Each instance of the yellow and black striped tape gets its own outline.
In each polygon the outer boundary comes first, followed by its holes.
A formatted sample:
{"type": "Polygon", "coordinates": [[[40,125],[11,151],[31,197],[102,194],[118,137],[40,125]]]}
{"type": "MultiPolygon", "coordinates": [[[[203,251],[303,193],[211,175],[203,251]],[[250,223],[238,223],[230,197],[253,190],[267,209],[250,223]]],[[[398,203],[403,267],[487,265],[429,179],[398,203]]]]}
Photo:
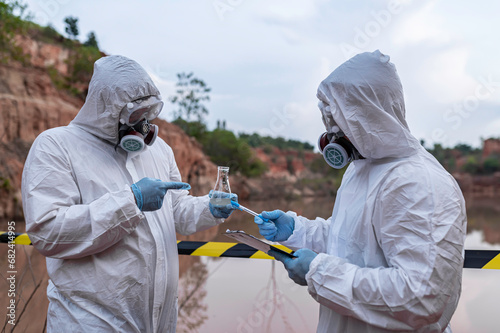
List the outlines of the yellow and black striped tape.
{"type": "MultiPolygon", "coordinates": [[[[185,241],[177,241],[178,254],[197,256],[224,257],[246,258],[259,259],[273,259],[272,257],[245,244],[239,243],[213,242],[185,241]]],[[[500,269],[500,251],[494,250],[465,250],[465,255],[464,268],[491,269],[500,269]]],[[[20,233],[10,234],[7,232],[0,232],[0,243],[10,243],[24,245],[32,245],[31,241],[26,233],[20,233]]],[[[273,245],[289,253],[293,251],[282,245],[273,245]]]]}
{"type": "Polygon", "coordinates": [[[465,255],[464,268],[494,269],[500,269],[500,251],[494,250],[465,250],[465,255]]]}
{"type": "MultiPolygon", "coordinates": [[[[224,257],[250,258],[253,259],[272,259],[274,258],[261,251],[255,249],[245,244],[239,243],[213,242],[183,241],[177,241],[178,253],[186,255],[199,256],[224,257]]],[[[286,252],[290,253],[293,251],[282,245],[272,245],[286,252]]]]}
{"type": "Polygon", "coordinates": [[[31,241],[26,233],[20,233],[6,232],[0,231],[0,243],[10,243],[24,245],[32,245],[31,241]]]}
{"type": "MultiPolygon", "coordinates": [[[[248,258],[257,259],[272,259],[274,258],[245,244],[239,243],[213,242],[185,241],[177,241],[178,254],[197,256],[224,257],[248,258]]],[[[26,233],[16,233],[0,232],[0,243],[10,243],[22,245],[32,245],[31,241],[26,233]]],[[[290,253],[293,251],[282,245],[272,245],[286,252],[290,253]]]]}

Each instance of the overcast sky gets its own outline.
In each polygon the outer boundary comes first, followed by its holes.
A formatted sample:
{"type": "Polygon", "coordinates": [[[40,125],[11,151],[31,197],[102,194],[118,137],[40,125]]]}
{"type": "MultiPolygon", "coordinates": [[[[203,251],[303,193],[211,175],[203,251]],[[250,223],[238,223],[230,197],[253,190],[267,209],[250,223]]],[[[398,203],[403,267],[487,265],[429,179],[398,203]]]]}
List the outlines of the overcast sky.
{"type": "MultiPolygon", "coordinates": [[[[481,138],[500,137],[500,42],[498,37],[500,2],[494,0],[477,2],[461,0],[422,0],[376,1],[278,0],[134,1],[86,0],[25,0],[36,22],[43,25],[50,23],[60,32],[64,32],[63,18],[71,15],[79,18],[80,40],[85,41],[90,30],[95,32],[101,49],[108,54],[121,54],[138,61],[152,76],[165,99],[174,93],[177,72],[192,72],[212,88],[207,124],[211,130],[218,120],[226,120],[228,129],[233,131],[285,137],[309,142],[315,145],[318,137],[324,130],[317,107],[316,90],[321,80],[342,63],[357,53],[379,49],[390,56],[400,75],[405,92],[408,123],[417,139],[424,139],[427,147],[437,142],[449,147],[461,142],[480,147],[481,138]]],[[[168,102],[161,116],[172,121],[172,105],[168,102]]]]}

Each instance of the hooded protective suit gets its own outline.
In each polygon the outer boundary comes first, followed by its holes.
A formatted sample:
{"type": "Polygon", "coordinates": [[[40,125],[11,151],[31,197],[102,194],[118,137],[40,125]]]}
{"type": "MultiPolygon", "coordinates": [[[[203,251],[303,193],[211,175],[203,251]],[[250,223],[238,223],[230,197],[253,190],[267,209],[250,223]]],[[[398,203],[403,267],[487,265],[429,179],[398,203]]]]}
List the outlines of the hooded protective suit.
{"type": "Polygon", "coordinates": [[[48,130],[39,135],[32,146],[24,168],[22,186],[23,201],[27,231],[35,248],[47,257],[47,268],[50,279],[47,293],[50,301],[48,313],[48,332],[175,332],[177,313],[178,256],[175,232],[190,234],[224,221],[213,217],[209,210],[208,197],[191,197],[186,190],[168,190],[161,209],[151,212],[141,212],[136,205],[130,186],[144,177],[152,177],[167,181],[182,181],[171,148],[160,138],[143,152],[132,157],[120,148],[114,149],[118,139],[118,116],[124,105],[132,100],[160,93],[142,67],[132,60],[119,56],[109,56],[96,61],[86,102],[74,120],[67,126],[48,130]]]}
{"type": "Polygon", "coordinates": [[[451,331],[448,324],[456,308],[461,290],[463,259],[463,248],[466,232],[466,216],[464,199],[457,183],[411,134],[406,122],[402,87],[395,68],[388,57],[378,52],[359,54],[339,67],[319,85],[317,97],[329,107],[329,112],[337,124],[366,159],[355,160],[347,168],[337,195],[332,215],[328,220],[318,218],[312,221],[294,214],[295,229],[292,235],[284,244],[293,248],[308,248],[319,253],[311,263],[306,278],[309,292],[320,304],[318,332],[378,332],[399,331],[436,332],[451,331]]]}

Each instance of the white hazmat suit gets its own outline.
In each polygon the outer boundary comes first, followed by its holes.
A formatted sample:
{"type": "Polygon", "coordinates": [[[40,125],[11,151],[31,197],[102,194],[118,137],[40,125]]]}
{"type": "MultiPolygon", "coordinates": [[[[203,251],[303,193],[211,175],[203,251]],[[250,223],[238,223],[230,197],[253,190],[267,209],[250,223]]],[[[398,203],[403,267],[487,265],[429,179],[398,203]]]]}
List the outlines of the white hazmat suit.
{"type": "Polygon", "coordinates": [[[67,126],[50,129],[39,135],[32,146],[24,168],[22,184],[23,201],[27,231],[35,248],[47,257],[47,268],[50,279],[47,293],[50,300],[47,325],[50,332],[175,332],[177,316],[178,255],[175,232],[190,234],[217,224],[224,220],[214,218],[209,210],[208,197],[191,197],[186,190],[168,190],[161,209],[150,212],[142,212],[138,209],[130,186],[144,177],[151,177],[167,181],[180,182],[181,177],[171,148],[160,138],[143,152],[134,156],[115,146],[118,140],[118,119],[120,111],[129,102],[145,96],[160,95],[158,90],[144,69],[134,61],[120,56],[110,56],[99,59],[95,64],[86,102],[73,121],[67,126]]]}
{"type": "Polygon", "coordinates": [[[347,168],[337,195],[332,215],[328,220],[318,218],[310,220],[294,214],[295,226],[293,234],[284,244],[293,248],[308,248],[318,253],[311,263],[306,278],[309,292],[321,305],[317,332],[386,332],[391,331],[452,332],[448,324],[456,308],[460,296],[463,262],[463,248],[466,232],[466,216],[464,200],[460,189],[453,177],[426,151],[412,135],[406,122],[402,87],[394,65],[389,62],[389,57],[376,51],[358,55],[343,64],[321,83],[318,89],[318,99],[331,108],[327,111],[365,159],[355,160],[347,168]]]}

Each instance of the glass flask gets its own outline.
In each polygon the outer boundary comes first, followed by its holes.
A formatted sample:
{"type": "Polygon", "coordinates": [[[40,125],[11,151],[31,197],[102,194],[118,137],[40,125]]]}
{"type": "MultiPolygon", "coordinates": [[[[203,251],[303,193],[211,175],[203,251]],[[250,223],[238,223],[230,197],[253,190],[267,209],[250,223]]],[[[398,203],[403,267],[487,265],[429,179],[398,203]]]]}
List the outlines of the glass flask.
{"type": "Polygon", "coordinates": [[[218,173],[216,183],[213,190],[214,190],[210,199],[210,202],[214,205],[226,205],[230,204],[230,195],[231,193],[229,181],[229,167],[223,166],[218,166],[218,173]]]}

